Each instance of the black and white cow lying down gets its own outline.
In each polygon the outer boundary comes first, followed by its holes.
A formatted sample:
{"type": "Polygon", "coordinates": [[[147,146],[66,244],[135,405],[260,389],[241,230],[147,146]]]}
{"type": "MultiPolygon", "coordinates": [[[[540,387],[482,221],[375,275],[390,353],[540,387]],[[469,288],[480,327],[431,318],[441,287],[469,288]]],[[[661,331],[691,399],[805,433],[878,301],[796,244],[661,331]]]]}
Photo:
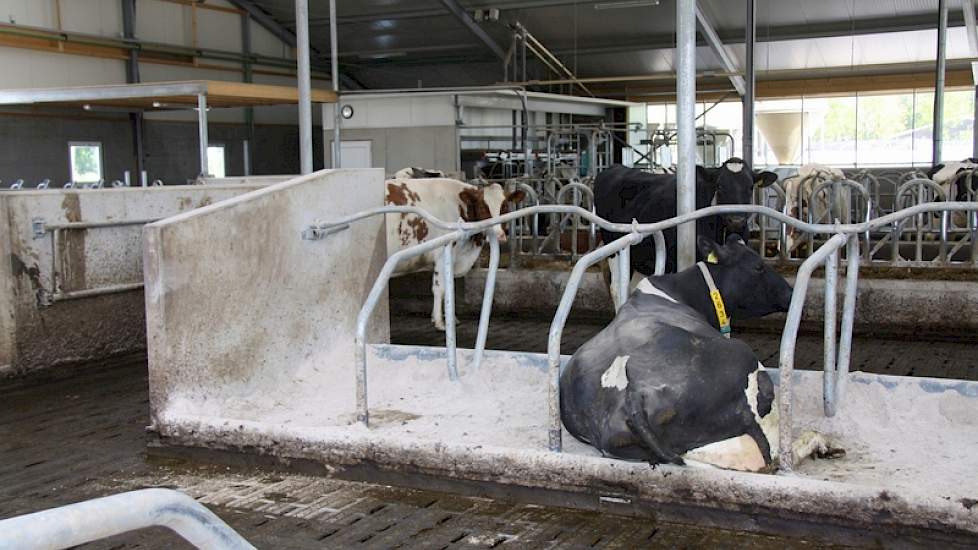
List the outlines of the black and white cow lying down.
{"type": "MultiPolygon", "coordinates": [[[[745,471],[772,471],[778,448],[778,401],[771,378],[749,347],[742,340],[724,338],[702,266],[706,268],[719,291],[726,311],[735,320],[759,317],[788,309],[792,290],[786,281],[769,267],[735,235],[723,247],[705,236],[697,239],[701,255],[715,254],[719,263],[697,265],[681,273],[643,279],[611,323],[576,352],[560,376],[560,403],[563,425],[576,438],[599,449],[606,456],[659,463],[707,465],[745,471]]],[[[795,443],[794,456],[837,456],[841,451],[831,448],[822,436],[809,431],[795,443]]]]}

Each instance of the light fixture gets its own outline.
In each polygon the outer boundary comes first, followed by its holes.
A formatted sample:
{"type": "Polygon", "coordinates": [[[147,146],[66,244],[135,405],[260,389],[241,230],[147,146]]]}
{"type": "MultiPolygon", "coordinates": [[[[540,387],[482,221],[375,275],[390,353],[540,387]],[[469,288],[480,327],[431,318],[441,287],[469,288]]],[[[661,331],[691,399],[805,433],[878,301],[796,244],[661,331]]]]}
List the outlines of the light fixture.
{"type": "Polygon", "coordinates": [[[92,108],[93,107],[89,104],[85,104],[81,107],[86,111],[90,111],[92,108]]]}
{"type": "Polygon", "coordinates": [[[347,120],[352,118],[354,114],[354,110],[352,106],[348,104],[341,106],[341,113],[342,118],[347,119],[347,120]]]}
{"type": "Polygon", "coordinates": [[[365,60],[372,60],[387,59],[400,57],[404,57],[408,54],[403,51],[397,51],[393,52],[389,52],[367,53],[358,54],[358,58],[365,60]]]}
{"type": "Polygon", "coordinates": [[[594,5],[594,10],[600,10],[623,9],[653,6],[656,6],[660,4],[660,0],[624,0],[620,1],[598,3],[594,5]]]}

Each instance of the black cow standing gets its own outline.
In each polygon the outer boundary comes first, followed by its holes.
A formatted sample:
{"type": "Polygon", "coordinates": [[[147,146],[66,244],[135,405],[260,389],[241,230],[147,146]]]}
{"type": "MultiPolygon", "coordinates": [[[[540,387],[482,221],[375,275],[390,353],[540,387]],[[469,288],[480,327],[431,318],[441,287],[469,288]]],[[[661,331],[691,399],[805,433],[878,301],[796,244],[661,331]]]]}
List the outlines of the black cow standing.
{"type": "MultiPolygon", "coordinates": [[[[641,223],[653,223],[677,216],[677,176],[673,174],[652,174],[636,169],[617,165],[598,174],[594,186],[596,215],[614,223],[629,223],[634,219],[641,223]]],[[[767,171],[754,173],[740,158],[731,158],[717,168],[696,167],[696,209],[713,205],[751,204],[754,186],[767,186],[777,181],[777,175],[767,171]]],[[[724,233],[741,235],[742,239],[747,239],[747,216],[738,214],[697,220],[697,234],[722,242],[724,233]]],[[[651,276],[654,266],[654,250],[652,238],[648,237],[639,244],[632,247],[630,255],[632,270],[651,276]]],[[[666,244],[666,273],[676,271],[676,228],[663,231],[666,244]]],[[[622,234],[601,230],[603,242],[610,243],[622,234]]]]}
{"type": "MultiPolygon", "coordinates": [[[[791,286],[735,235],[723,247],[705,236],[697,239],[701,255],[715,254],[718,263],[702,264],[709,272],[708,278],[698,265],[679,273],[643,279],[609,325],[580,348],[573,356],[560,376],[560,406],[563,425],[576,438],[613,457],[659,463],[684,464],[684,459],[725,468],[752,471],[770,470],[778,445],[777,397],[770,377],[746,343],[722,336],[708,281],[712,280],[730,317],[736,321],[788,310],[791,296],[791,286]]],[[[796,457],[833,452],[822,437],[811,431],[795,443],[796,457]]]]}

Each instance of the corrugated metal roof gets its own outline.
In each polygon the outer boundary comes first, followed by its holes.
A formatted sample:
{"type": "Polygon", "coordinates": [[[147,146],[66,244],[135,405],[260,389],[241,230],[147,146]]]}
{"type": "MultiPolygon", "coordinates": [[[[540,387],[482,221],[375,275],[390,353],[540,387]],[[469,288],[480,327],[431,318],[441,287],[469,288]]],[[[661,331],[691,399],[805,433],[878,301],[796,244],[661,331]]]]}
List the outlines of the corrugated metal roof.
{"type": "MultiPolygon", "coordinates": [[[[784,70],[932,60],[936,46],[935,31],[937,16],[938,0],[757,0],[758,69],[784,70]]],[[[391,87],[414,83],[460,85],[492,83],[501,80],[500,63],[478,39],[462,25],[436,0],[338,0],[339,42],[344,70],[370,87],[391,87]]],[[[458,0],[470,13],[478,8],[497,7],[502,11],[499,22],[482,23],[483,28],[506,51],[512,38],[506,23],[519,21],[582,77],[637,74],[672,70],[676,0],[660,0],[659,4],[621,9],[595,9],[595,0],[458,0]]],[[[743,0],[698,0],[700,5],[738,62],[742,59],[745,6],[743,0]]],[[[329,52],[328,1],[311,1],[311,42],[323,55],[329,52]]],[[[952,3],[952,26],[948,41],[950,58],[969,56],[958,3],[952,3]]],[[[288,29],[294,26],[294,0],[252,0],[288,29]]],[[[699,48],[697,65],[702,71],[721,68],[709,48],[699,48]]]]}

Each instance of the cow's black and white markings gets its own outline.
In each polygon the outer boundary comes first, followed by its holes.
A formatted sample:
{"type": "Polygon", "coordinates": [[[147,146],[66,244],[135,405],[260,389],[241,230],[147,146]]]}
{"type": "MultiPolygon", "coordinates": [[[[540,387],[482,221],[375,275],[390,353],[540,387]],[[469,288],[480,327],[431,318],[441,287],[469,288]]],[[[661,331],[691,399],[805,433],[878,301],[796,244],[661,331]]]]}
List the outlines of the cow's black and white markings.
{"type": "MultiPolygon", "coordinates": [[[[927,176],[943,188],[947,201],[974,201],[978,196],[978,174],[969,178],[969,174],[978,170],[978,158],[969,158],[958,162],[949,162],[935,165],[927,172],[927,176]]],[[[958,227],[967,227],[967,212],[952,212],[951,217],[952,223],[958,227]]]]}
{"type": "MultiPolygon", "coordinates": [[[[677,175],[673,174],[652,174],[636,169],[617,165],[598,174],[595,180],[595,209],[598,216],[615,223],[630,223],[633,219],[641,223],[652,223],[674,217],[677,211],[676,204],[677,175]]],[[[713,205],[750,204],[755,185],[769,185],[777,180],[776,174],[767,171],[754,173],[740,158],[731,158],[718,168],[696,167],[696,209],[713,205]]],[[[702,219],[697,224],[697,234],[715,239],[720,238],[720,233],[739,234],[746,239],[747,215],[736,214],[702,219]]],[[[632,269],[646,275],[653,274],[654,256],[651,237],[632,247],[631,256],[632,269]]],[[[667,272],[675,272],[676,230],[664,230],[667,246],[667,272]]],[[[602,239],[607,243],[619,238],[621,234],[602,230],[602,239]]]]}
{"type": "MultiPolygon", "coordinates": [[[[677,214],[677,176],[673,174],[652,174],[636,169],[617,165],[597,175],[594,186],[596,215],[615,223],[629,223],[636,219],[639,223],[653,223],[673,217],[677,214]]],[[[768,171],[754,172],[740,158],[731,158],[717,168],[696,167],[696,209],[714,205],[751,204],[754,186],[767,186],[777,181],[777,175],[768,171]]],[[[724,234],[738,234],[747,239],[747,215],[736,214],[727,216],[702,218],[697,221],[697,234],[717,240],[724,234]]],[[[632,271],[647,275],[653,274],[655,255],[651,236],[631,248],[630,259],[632,271]]],[[[666,273],[674,272],[676,268],[676,228],[663,231],[666,244],[666,273]]],[[[601,234],[604,242],[608,244],[622,235],[602,229],[601,234]]],[[[617,266],[612,258],[610,262],[611,280],[617,280],[617,266]]],[[[612,295],[617,296],[616,284],[611,286],[612,295]]]]}
{"type": "MultiPolygon", "coordinates": [[[[574,437],[599,449],[606,456],[659,463],[698,464],[747,471],[770,470],[778,447],[777,397],[770,377],[746,343],[723,337],[704,275],[697,265],[680,273],[643,279],[612,322],[575,353],[560,376],[560,407],[563,424],[574,437]]],[[[702,255],[715,254],[719,262],[707,268],[720,292],[727,311],[735,321],[787,310],[791,295],[790,285],[733,235],[723,247],[705,236],[698,239],[702,255]]],[[[833,451],[819,434],[806,434],[795,447],[798,453],[823,454],[833,451]]]]}

